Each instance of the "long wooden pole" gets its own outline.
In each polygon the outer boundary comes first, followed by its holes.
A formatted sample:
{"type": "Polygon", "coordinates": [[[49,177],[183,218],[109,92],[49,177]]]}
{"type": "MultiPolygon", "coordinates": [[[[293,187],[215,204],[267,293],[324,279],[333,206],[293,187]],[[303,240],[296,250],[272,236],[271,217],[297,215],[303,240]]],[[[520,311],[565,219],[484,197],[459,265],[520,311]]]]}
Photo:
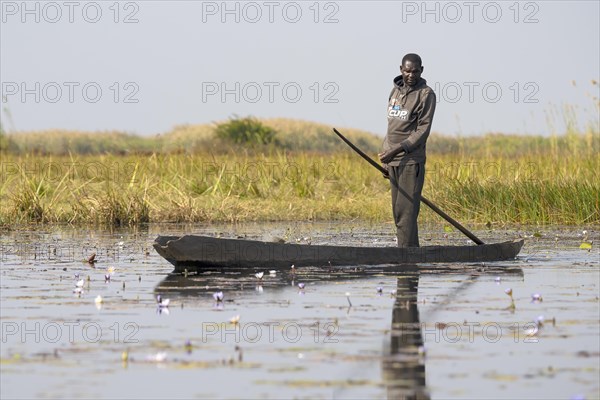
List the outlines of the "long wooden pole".
{"type": "MultiPolygon", "coordinates": [[[[464,227],[457,221],[452,218],[425,197],[421,196],[421,201],[439,215],[474,242],[478,245],[482,245],[485,243],[478,238],[471,232],[464,227]]],[[[386,176],[388,173],[382,166],[357,147],[351,142],[335,128],[332,130],[350,147],[364,159],[386,176]]]]}

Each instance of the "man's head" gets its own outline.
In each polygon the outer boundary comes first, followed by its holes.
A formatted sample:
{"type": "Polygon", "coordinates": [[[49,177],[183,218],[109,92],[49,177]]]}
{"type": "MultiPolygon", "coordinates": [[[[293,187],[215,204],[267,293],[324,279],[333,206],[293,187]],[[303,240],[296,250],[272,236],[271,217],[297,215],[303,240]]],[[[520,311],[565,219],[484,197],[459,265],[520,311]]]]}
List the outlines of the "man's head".
{"type": "Polygon", "coordinates": [[[409,86],[412,86],[416,85],[424,69],[422,65],[422,61],[419,55],[413,53],[409,53],[404,56],[400,68],[401,73],[403,77],[403,81],[409,86]]]}

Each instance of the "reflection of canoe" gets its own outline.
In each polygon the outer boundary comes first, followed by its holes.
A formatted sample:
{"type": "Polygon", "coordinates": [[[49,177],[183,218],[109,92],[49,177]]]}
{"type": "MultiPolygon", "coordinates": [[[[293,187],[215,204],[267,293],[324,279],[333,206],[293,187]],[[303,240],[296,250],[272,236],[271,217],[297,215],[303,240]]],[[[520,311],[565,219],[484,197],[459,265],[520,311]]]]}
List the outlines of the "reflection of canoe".
{"type": "Polygon", "coordinates": [[[203,269],[228,267],[243,268],[289,268],[292,264],[296,266],[359,265],[472,262],[483,262],[505,260],[515,258],[524,243],[522,239],[495,244],[456,246],[429,246],[414,248],[380,247],[363,247],[293,244],[256,241],[250,240],[217,238],[204,236],[187,235],[182,237],[172,236],[159,236],[154,243],[154,247],[159,254],[173,264],[178,271],[186,267],[194,267],[199,270],[203,269]]]}

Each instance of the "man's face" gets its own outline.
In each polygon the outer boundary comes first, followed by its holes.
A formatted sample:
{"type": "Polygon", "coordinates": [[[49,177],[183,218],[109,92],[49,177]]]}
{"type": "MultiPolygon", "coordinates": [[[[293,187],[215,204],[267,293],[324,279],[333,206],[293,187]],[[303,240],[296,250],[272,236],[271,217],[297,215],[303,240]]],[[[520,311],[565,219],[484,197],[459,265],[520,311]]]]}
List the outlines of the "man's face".
{"type": "Polygon", "coordinates": [[[418,81],[423,71],[423,67],[417,63],[413,63],[412,61],[406,60],[400,69],[405,83],[410,86],[414,86],[418,81]]]}

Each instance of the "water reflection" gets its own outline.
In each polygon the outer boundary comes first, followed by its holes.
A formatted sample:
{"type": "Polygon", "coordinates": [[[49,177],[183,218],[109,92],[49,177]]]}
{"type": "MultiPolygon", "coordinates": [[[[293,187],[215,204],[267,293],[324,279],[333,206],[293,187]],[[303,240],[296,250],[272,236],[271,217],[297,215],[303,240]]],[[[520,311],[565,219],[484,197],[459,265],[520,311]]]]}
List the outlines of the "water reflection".
{"type": "MultiPolygon", "coordinates": [[[[278,271],[274,274],[267,275],[260,281],[255,277],[256,270],[244,268],[230,268],[211,271],[206,271],[197,274],[175,273],[168,274],[155,288],[155,294],[168,293],[172,296],[181,297],[196,297],[214,293],[219,290],[236,291],[259,288],[266,290],[279,289],[289,286],[295,286],[300,282],[307,284],[319,284],[327,282],[340,282],[363,279],[371,277],[394,276],[400,275],[418,277],[419,272],[423,274],[470,275],[474,277],[482,275],[523,275],[521,268],[507,265],[497,265],[481,267],[481,264],[463,265],[458,266],[449,264],[447,265],[438,265],[432,268],[426,265],[384,265],[364,267],[360,266],[354,267],[331,268],[323,267],[305,267],[278,271]]],[[[465,282],[450,295],[455,295],[469,286],[470,282],[465,282]]]]}
{"type": "Polygon", "coordinates": [[[420,274],[416,272],[401,275],[397,279],[397,294],[392,313],[392,327],[389,354],[385,355],[382,361],[383,379],[387,387],[388,399],[430,399],[426,388],[425,365],[423,354],[423,340],[421,332],[419,313],[417,302],[418,287],[420,274]]]}

